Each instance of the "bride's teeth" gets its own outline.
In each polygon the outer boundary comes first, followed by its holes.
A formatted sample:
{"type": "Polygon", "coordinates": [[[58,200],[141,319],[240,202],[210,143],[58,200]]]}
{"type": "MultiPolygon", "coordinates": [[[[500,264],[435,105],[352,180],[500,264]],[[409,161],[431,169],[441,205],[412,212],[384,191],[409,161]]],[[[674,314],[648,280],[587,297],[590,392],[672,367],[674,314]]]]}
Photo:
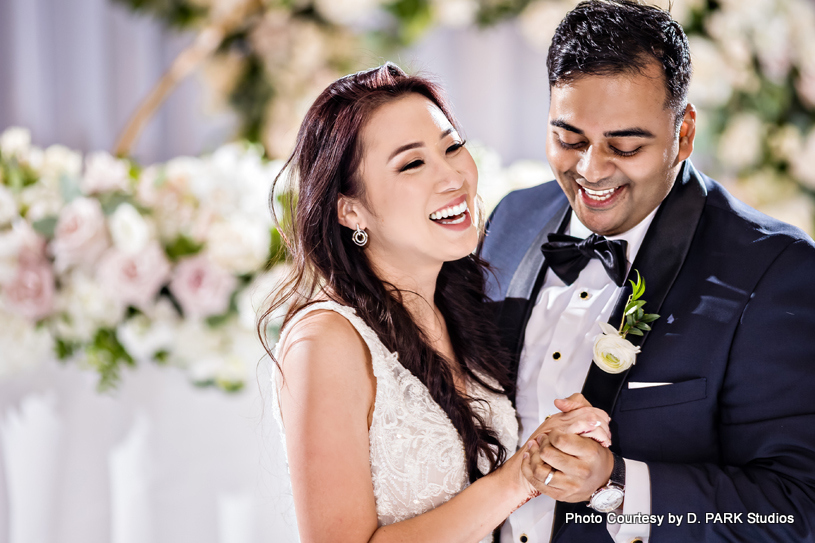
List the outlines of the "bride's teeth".
{"type": "MultiPolygon", "coordinates": [[[[429,217],[432,220],[439,220],[460,215],[465,212],[468,208],[466,200],[458,205],[446,208],[442,210],[431,213],[429,217]]],[[[455,224],[463,220],[463,216],[460,220],[456,220],[447,224],[455,224]]]]}

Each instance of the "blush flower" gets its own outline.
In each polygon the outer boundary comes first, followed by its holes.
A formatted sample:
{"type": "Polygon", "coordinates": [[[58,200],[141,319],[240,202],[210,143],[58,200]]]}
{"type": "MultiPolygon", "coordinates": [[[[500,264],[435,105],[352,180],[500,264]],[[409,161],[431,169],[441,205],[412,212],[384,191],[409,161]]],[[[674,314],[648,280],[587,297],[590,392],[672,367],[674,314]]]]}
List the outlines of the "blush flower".
{"type": "Polygon", "coordinates": [[[62,210],[57,223],[52,248],[55,258],[55,267],[59,273],[76,264],[82,263],[88,266],[92,265],[99,257],[109,244],[104,215],[100,204],[97,200],[88,198],[76,198],[62,210]]]}
{"type": "Polygon", "coordinates": [[[37,321],[48,316],[53,312],[54,304],[55,278],[50,265],[44,260],[37,260],[21,259],[16,275],[10,282],[2,285],[3,299],[5,306],[12,311],[32,321],[37,321]]]}
{"type": "Polygon", "coordinates": [[[181,261],[176,268],[174,276],[169,286],[170,290],[181,306],[185,317],[190,318],[202,318],[225,313],[229,306],[230,298],[236,286],[236,280],[233,275],[221,267],[215,264],[205,255],[199,255],[181,261]]]}
{"type": "Polygon", "coordinates": [[[141,251],[137,253],[123,251],[117,248],[113,248],[106,252],[100,261],[97,272],[97,277],[101,285],[108,294],[124,304],[142,308],[146,307],[154,300],[160,289],[169,277],[170,273],[170,264],[158,242],[152,242],[141,251]]]}

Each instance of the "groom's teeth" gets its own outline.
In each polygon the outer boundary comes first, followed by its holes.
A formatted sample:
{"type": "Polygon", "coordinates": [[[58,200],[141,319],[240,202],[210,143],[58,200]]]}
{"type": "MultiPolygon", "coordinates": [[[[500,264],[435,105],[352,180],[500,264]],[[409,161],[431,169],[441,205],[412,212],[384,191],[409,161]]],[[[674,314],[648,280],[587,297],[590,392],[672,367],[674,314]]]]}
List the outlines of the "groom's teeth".
{"type": "MultiPolygon", "coordinates": [[[[460,204],[453,206],[448,207],[430,214],[429,218],[432,220],[438,220],[450,217],[454,217],[463,213],[468,209],[468,206],[466,200],[460,204]]],[[[448,224],[455,224],[462,221],[458,220],[448,224]]]]}
{"type": "Polygon", "coordinates": [[[585,187],[581,187],[584,192],[587,196],[593,200],[598,201],[603,201],[609,199],[611,196],[619,187],[598,191],[592,190],[585,187]]]}

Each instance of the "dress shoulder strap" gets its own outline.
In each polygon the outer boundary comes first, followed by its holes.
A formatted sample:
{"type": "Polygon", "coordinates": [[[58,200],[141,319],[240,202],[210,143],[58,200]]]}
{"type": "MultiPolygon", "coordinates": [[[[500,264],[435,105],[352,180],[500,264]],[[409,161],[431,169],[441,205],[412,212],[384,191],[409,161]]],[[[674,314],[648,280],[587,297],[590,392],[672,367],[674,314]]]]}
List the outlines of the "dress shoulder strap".
{"type": "Polygon", "coordinates": [[[298,322],[309,313],[319,310],[331,310],[345,317],[357,331],[363,339],[371,354],[375,370],[377,370],[381,360],[387,357],[391,354],[381,342],[375,332],[358,316],[353,308],[346,306],[334,301],[326,301],[314,303],[301,309],[286,325],[281,332],[279,340],[275,349],[275,357],[278,357],[278,350],[289,332],[294,326],[298,322]]]}

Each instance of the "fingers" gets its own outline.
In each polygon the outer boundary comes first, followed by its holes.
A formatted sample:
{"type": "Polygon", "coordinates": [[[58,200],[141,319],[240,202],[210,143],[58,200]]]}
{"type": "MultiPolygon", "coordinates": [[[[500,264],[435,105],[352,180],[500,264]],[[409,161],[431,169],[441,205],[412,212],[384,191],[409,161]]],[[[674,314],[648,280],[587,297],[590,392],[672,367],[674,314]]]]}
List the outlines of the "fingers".
{"type": "Polygon", "coordinates": [[[554,479],[553,469],[542,460],[540,453],[541,449],[535,440],[530,440],[525,447],[526,449],[521,469],[523,475],[538,492],[544,493],[549,495],[557,489],[552,483],[554,479]]]}
{"type": "Polygon", "coordinates": [[[563,412],[567,412],[584,407],[591,407],[591,405],[581,393],[575,393],[565,399],[556,399],[554,403],[559,410],[563,412]]]}
{"type": "Polygon", "coordinates": [[[596,441],[604,447],[607,448],[611,446],[611,441],[610,434],[601,428],[599,427],[589,431],[577,434],[583,437],[588,437],[596,441]]]}

